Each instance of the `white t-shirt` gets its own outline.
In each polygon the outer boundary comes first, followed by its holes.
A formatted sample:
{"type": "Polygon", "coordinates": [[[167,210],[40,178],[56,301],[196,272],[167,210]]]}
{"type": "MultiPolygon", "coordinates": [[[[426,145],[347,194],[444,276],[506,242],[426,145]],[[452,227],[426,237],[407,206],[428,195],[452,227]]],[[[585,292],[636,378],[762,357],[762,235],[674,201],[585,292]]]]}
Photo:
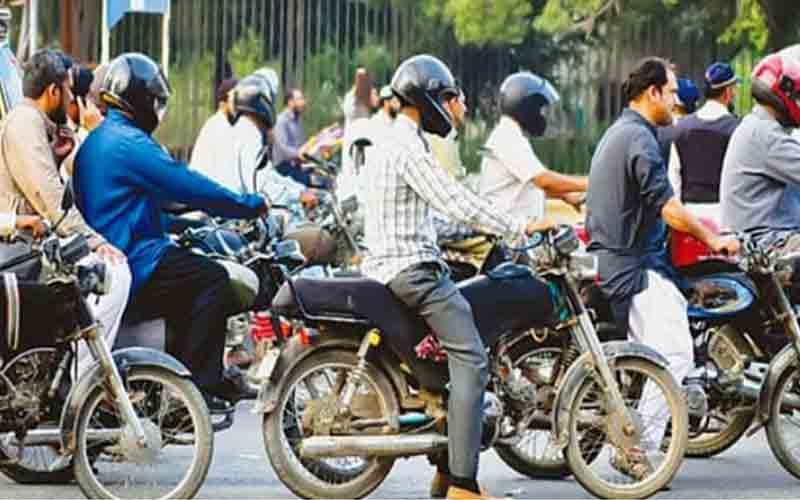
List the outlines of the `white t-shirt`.
{"type": "Polygon", "coordinates": [[[542,218],[545,212],[545,193],[533,184],[532,180],[546,169],[534,152],[531,144],[519,125],[509,117],[503,116],[489,137],[485,145],[486,152],[482,164],[479,185],[480,195],[503,211],[510,213],[517,218],[528,220],[542,218]]]}
{"type": "MultiPolygon", "coordinates": [[[[206,122],[201,131],[194,148],[190,164],[192,168],[234,192],[253,192],[253,175],[263,147],[263,139],[260,129],[248,118],[242,115],[234,126],[230,126],[224,114],[219,111],[206,122]]],[[[289,204],[297,201],[305,187],[289,178],[278,174],[270,165],[258,173],[256,184],[259,191],[268,194],[272,203],[289,204]]]]}

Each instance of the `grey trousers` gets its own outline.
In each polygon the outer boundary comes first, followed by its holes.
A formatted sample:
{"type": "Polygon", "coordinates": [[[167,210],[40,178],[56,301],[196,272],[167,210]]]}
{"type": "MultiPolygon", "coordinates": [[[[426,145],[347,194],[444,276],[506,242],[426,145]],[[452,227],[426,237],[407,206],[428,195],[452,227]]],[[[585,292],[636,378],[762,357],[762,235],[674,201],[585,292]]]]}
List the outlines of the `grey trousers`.
{"type": "Polygon", "coordinates": [[[388,285],[391,291],[408,306],[419,313],[425,320],[447,352],[450,382],[449,406],[448,411],[449,465],[450,473],[461,478],[476,478],[482,433],[482,413],[483,399],[488,377],[488,361],[485,349],[474,321],[471,307],[450,278],[448,268],[442,263],[430,262],[409,267],[396,276],[388,285]]]}

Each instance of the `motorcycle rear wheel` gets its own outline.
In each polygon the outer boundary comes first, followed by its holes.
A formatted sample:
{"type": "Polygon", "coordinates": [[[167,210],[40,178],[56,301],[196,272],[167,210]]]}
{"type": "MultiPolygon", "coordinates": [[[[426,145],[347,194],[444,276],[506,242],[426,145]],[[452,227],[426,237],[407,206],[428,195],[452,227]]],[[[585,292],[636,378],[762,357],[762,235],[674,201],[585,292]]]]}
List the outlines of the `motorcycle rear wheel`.
{"type": "MultiPolygon", "coordinates": [[[[394,458],[370,458],[350,457],[338,459],[311,460],[301,458],[296,450],[303,437],[304,412],[310,402],[325,396],[318,393],[316,399],[311,393],[320,391],[319,383],[324,379],[328,386],[328,395],[338,393],[340,383],[339,378],[354,369],[358,363],[358,357],[351,351],[337,349],[313,354],[299,363],[285,378],[278,397],[278,403],[273,411],[264,415],[262,430],[266,452],[272,466],[281,482],[295,494],[303,498],[362,498],[381,485],[394,464],[394,458]],[[310,397],[307,401],[300,400],[301,384],[310,397]]],[[[359,390],[366,390],[366,394],[376,396],[383,417],[399,412],[399,402],[391,384],[384,372],[368,364],[364,380],[359,386],[359,390]]]]}

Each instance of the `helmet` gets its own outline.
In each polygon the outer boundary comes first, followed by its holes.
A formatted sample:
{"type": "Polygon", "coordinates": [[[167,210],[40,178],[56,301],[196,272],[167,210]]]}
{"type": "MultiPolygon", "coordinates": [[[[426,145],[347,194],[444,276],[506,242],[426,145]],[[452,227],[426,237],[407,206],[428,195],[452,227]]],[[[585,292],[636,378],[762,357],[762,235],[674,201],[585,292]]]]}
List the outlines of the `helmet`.
{"type": "Polygon", "coordinates": [[[404,104],[413,106],[420,111],[423,130],[444,137],[448,135],[452,129],[452,123],[450,115],[443,107],[443,102],[448,98],[457,96],[459,91],[454,78],[447,66],[438,59],[429,55],[417,55],[406,60],[397,69],[391,81],[391,88],[404,104]]]}
{"type": "Polygon", "coordinates": [[[263,67],[253,73],[253,76],[261,77],[268,85],[271,93],[271,101],[273,104],[277,101],[277,97],[280,87],[280,78],[275,70],[269,67],[263,67]]]}
{"type": "Polygon", "coordinates": [[[547,120],[544,114],[545,107],[555,104],[560,100],[559,94],[548,81],[530,72],[519,72],[508,76],[501,86],[499,99],[501,113],[514,118],[527,133],[533,136],[542,136],[547,128],[547,120]]]}
{"type": "Polygon", "coordinates": [[[272,88],[264,78],[260,76],[252,75],[245,78],[238,83],[230,93],[232,115],[230,119],[232,123],[236,122],[243,112],[252,113],[268,128],[272,128],[275,122],[274,107],[274,99],[275,95],[272,91],[272,88]]]}
{"type": "Polygon", "coordinates": [[[796,45],[774,54],[769,55],[759,63],[753,71],[752,92],[753,97],[759,102],[770,106],[777,110],[781,124],[788,127],[800,127],[800,45],[796,45]]]}
{"type": "Polygon", "coordinates": [[[136,125],[149,134],[153,132],[163,120],[170,94],[170,88],[166,78],[157,64],[147,56],[137,53],[129,53],[119,56],[111,62],[105,76],[101,93],[101,100],[110,107],[119,109],[131,115],[136,125]]]}

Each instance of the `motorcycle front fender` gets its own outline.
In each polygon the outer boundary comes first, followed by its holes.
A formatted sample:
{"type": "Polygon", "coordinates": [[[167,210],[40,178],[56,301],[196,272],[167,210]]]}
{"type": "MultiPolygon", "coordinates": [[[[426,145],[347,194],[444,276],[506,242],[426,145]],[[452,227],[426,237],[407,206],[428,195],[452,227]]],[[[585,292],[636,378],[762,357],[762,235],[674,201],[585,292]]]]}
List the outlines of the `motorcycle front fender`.
{"type": "Polygon", "coordinates": [[[285,344],[268,379],[264,381],[259,389],[258,398],[252,412],[269,414],[275,409],[282,386],[281,381],[285,379],[292,369],[309,356],[324,350],[347,348],[356,352],[361,344],[356,337],[324,337],[313,345],[309,346],[304,345],[298,336],[293,336],[285,344]]]}
{"type": "Polygon", "coordinates": [[[775,396],[775,391],[779,381],[787,370],[798,364],[798,355],[794,345],[791,343],[781,350],[773,359],[770,364],[760,392],[757,407],[757,418],[761,425],[766,424],[770,417],[770,405],[772,400],[775,396]]]}
{"type": "MultiPolygon", "coordinates": [[[[569,435],[569,416],[575,397],[587,378],[595,374],[595,368],[590,353],[586,352],[576,359],[566,372],[564,379],[554,401],[552,416],[552,429],[556,437],[556,446],[562,449],[567,446],[569,435]]],[[[612,367],[615,361],[626,359],[642,359],[654,364],[663,369],[668,369],[669,363],[666,358],[652,348],[640,343],[625,341],[611,341],[603,344],[603,349],[605,356],[612,367]]]]}
{"type": "MultiPolygon", "coordinates": [[[[63,408],[60,420],[61,438],[62,449],[70,453],[74,453],[76,446],[77,419],[81,408],[93,388],[104,381],[108,374],[99,361],[87,369],[74,385],[68,396],[63,408]]],[[[189,378],[192,374],[181,362],[166,353],[152,349],[139,347],[131,347],[112,352],[112,357],[124,384],[127,375],[131,369],[140,368],[159,368],[167,370],[180,377],[189,378]]]]}

